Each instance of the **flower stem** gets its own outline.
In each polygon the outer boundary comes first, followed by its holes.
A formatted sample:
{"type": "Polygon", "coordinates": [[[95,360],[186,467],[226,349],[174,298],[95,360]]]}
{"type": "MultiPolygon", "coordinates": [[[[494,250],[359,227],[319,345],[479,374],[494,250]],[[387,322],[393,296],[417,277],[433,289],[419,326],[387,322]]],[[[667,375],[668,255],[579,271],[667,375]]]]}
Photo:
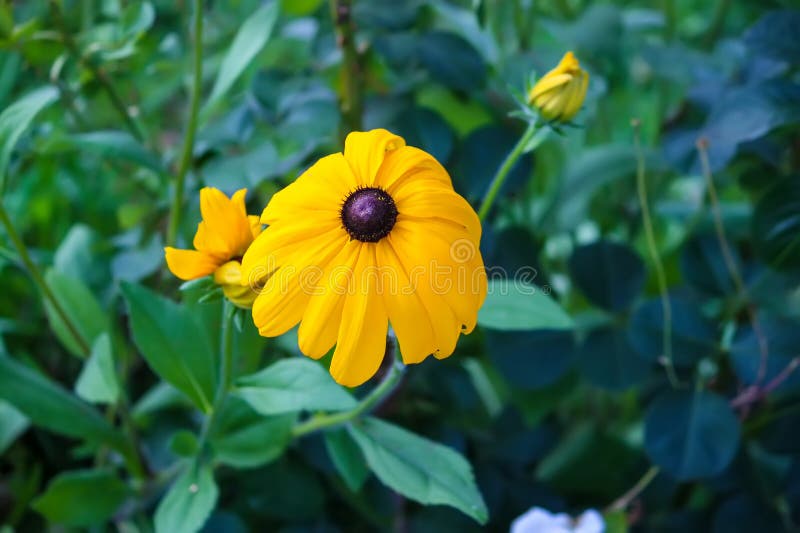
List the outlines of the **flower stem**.
{"type": "Polygon", "coordinates": [[[645,162],[641,147],[639,128],[640,124],[638,120],[633,120],[632,124],[634,131],[634,139],[637,164],[636,175],[638,196],[648,249],[654,266],[661,300],[663,317],[663,362],[669,382],[675,389],[680,385],[674,369],[672,350],[672,310],[669,298],[665,271],[657,248],[651,215],[649,208],[645,170],[645,162]]]}
{"type": "Polygon", "coordinates": [[[361,71],[360,58],[355,43],[355,29],[352,20],[352,0],[331,0],[331,9],[333,21],[336,28],[337,42],[342,51],[343,59],[341,74],[343,79],[342,92],[340,98],[340,107],[343,118],[343,125],[346,129],[343,133],[342,138],[351,131],[358,131],[362,130],[363,93],[361,81],[361,71]]]}
{"type": "Polygon", "coordinates": [[[491,182],[483,199],[478,213],[479,219],[483,222],[488,215],[494,202],[508,175],[521,155],[529,150],[529,145],[537,130],[536,124],[532,122],[511,151],[506,157],[497,171],[491,182]]]}
{"type": "Polygon", "coordinates": [[[45,299],[49,301],[54,311],[59,317],[64,324],[82,352],[88,357],[90,353],[91,349],[88,342],[82,335],[79,330],[53,293],[37,266],[33,261],[25,245],[13,225],[4,205],[0,201],[0,222],[5,229],[16,250],[19,257],[33,280],[40,290],[45,299]]]}
{"type": "Polygon", "coordinates": [[[170,217],[166,240],[167,246],[173,246],[176,241],[181,214],[185,178],[192,161],[195,135],[197,127],[202,85],[202,70],[203,52],[202,47],[203,21],[202,0],[194,0],[193,5],[193,75],[188,120],[184,135],[182,151],[175,178],[175,188],[171,206],[170,217]]]}
{"type": "Polygon", "coordinates": [[[652,466],[639,480],[635,485],[608,507],[607,512],[620,511],[625,510],[632,501],[641,494],[657,476],[660,472],[660,468],[656,466],[652,466]]]}
{"type": "Polygon", "coordinates": [[[324,414],[313,417],[306,421],[295,426],[292,431],[292,437],[298,438],[317,431],[341,425],[373,410],[392,393],[401,380],[406,366],[398,359],[394,358],[391,368],[381,382],[351,410],[333,414],[324,414]]]}

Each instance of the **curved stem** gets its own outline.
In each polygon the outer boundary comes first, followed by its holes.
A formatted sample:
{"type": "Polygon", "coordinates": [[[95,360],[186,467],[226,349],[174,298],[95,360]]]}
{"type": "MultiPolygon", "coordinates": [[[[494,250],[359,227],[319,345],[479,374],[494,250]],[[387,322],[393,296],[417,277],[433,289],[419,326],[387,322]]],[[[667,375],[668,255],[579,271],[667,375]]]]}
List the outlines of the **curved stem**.
{"type": "Polygon", "coordinates": [[[673,387],[678,387],[679,383],[673,366],[672,343],[672,310],[669,298],[665,271],[657,247],[648,201],[644,157],[642,152],[639,131],[639,123],[636,119],[632,124],[634,131],[634,139],[637,163],[636,177],[637,181],[637,190],[648,249],[655,269],[662,307],[664,332],[662,341],[663,349],[663,360],[668,379],[673,387]]]}
{"type": "Polygon", "coordinates": [[[203,16],[201,0],[194,0],[193,5],[194,12],[193,17],[194,47],[193,54],[193,76],[189,112],[180,161],[176,173],[174,194],[171,207],[169,224],[167,233],[166,244],[171,247],[175,244],[181,215],[185,178],[192,161],[195,135],[197,127],[202,81],[202,62],[203,58],[202,51],[203,16]]]}
{"type": "Polygon", "coordinates": [[[527,129],[512,150],[506,157],[493,178],[482,201],[478,214],[480,221],[483,222],[488,215],[494,202],[508,175],[521,155],[525,153],[533,137],[537,130],[535,123],[530,123],[527,129]]]}
{"type": "Polygon", "coordinates": [[[45,299],[49,301],[53,309],[60,319],[64,324],[78,345],[82,353],[88,357],[90,353],[91,349],[88,342],[83,336],[78,329],[55,296],[38,268],[31,258],[25,245],[13,225],[4,205],[0,201],[0,222],[4,227],[18,254],[29,274],[40,290],[45,299]]]}
{"type": "Polygon", "coordinates": [[[382,381],[355,407],[348,411],[332,414],[319,415],[295,426],[292,431],[293,438],[298,438],[314,432],[343,424],[371,411],[375,408],[392,393],[401,380],[406,366],[398,359],[394,359],[392,366],[382,381]]]}

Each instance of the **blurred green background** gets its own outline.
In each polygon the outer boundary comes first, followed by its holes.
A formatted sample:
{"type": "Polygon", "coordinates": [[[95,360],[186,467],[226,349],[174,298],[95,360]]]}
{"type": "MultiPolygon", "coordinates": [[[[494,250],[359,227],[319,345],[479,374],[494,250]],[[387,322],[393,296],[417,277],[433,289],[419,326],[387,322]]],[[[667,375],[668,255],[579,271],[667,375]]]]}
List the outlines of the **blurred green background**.
{"type": "MultiPolygon", "coordinates": [[[[259,213],[272,195],[321,156],[341,150],[342,135],[353,129],[387,128],[434,155],[450,172],[456,189],[477,208],[496,170],[526,127],[513,115],[532,72],[542,75],[571,49],[591,76],[588,98],[576,120],[516,164],[484,228],[482,248],[486,264],[513,273],[532,266],[535,282],[569,316],[568,326],[533,320],[542,303],[516,294],[488,298],[487,309],[510,319],[484,319],[450,359],[409,367],[404,382],[375,415],[461,452],[470,462],[490,515],[485,527],[449,506],[423,506],[382,486],[351,445],[352,472],[331,460],[329,443],[318,434],[273,447],[272,428],[243,404],[228,413],[213,450],[215,496],[173,512],[207,531],[507,531],[512,520],[534,505],[575,515],[590,507],[606,512],[608,531],[795,531],[800,521],[800,350],[800,246],[800,11],[795,1],[690,0],[591,2],[584,0],[354,0],[329,3],[321,0],[218,0],[201,2],[202,74],[194,143],[181,164],[193,88],[196,24],[192,1],[34,0],[0,3],[0,193],[6,216],[58,300],[92,344],[105,335],[113,378],[75,389],[87,354],[43,298],[7,225],[0,233],[0,519],[0,531],[152,531],[154,514],[184,457],[191,457],[203,416],[144,361],[139,338],[132,342],[122,283],[140,284],[182,303],[169,310],[201,316],[209,332],[218,326],[220,301],[199,303],[197,291],[181,291],[162,260],[177,175],[187,171],[176,243],[188,248],[199,218],[198,188],[248,189],[248,212],[259,213]],[[125,469],[122,458],[132,441],[148,470],[143,478],[125,469]],[[672,320],[666,332],[658,266],[662,266],[672,320]],[[649,206],[655,241],[648,245],[642,206],[649,206]],[[336,34],[353,32],[352,48],[343,51],[336,34]],[[666,333],[674,365],[663,359],[666,333]]],[[[234,338],[239,375],[252,373],[279,359],[299,355],[293,333],[265,341],[245,316],[234,338]]]]}

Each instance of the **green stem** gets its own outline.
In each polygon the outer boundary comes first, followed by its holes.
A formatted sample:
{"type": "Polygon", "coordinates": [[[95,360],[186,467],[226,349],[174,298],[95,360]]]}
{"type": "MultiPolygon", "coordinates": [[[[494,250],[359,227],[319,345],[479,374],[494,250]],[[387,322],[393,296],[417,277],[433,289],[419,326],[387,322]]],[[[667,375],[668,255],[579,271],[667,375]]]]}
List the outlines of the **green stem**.
{"type": "Polygon", "coordinates": [[[662,342],[663,346],[663,360],[668,379],[673,387],[678,387],[679,382],[674,370],[672,350],[672,310],[669,298],[665,270],[661,261],[656,242],[654,229],[649,207],[645,170],[645,162],[641,147],[639,131],[639,123],[636,119],[632,124],[634,131],[634,140],[636,152],[637,166],[636,176],[638,196],[643,222],[648,249],[654,266],[661,300],[663,316],[663,325],[664,329],[662,342]]]}
{"type": "Polygon", "coordinates": [[[202,452],[212,431],[218,415],[224,404],[231,386],[233,362],[233,344],[232,340],[233,332],[233,319],[236,307],[228,300],[224,299],[223,310],[222,331],[220,349],[219,373],[216,394],[210,411],[206,417],[198,440],[199,444],[198,448],[199,452],[198,458],[202,457],[202,452]]]}
{"type": "Polygon", "coordinates": [[[537,131],[536,123],[531,122],[526,130],[517,143],[502,163],[492,180],[483,199],[478,214],[479,218],[483,223],[488,215],[494,202],[508,175],[521,155],[525,153],[530,143],[537,131]]]}
{"type": "Polygon", "coordinates": [[[182,151],[175,179],[175,189],[171,207],[170,217],[166,241],[168,246],[175,245],[181,215],[183,195],[186,175],[191,164],[193,155],[195,134],[197,127],[202,85],[202,65],[203,57],[202,52],[203,16],[201,0],[194,0],[193,28],[194,34],[193,67],[193,76],[188,120],[184,136],[182,151]]]}
{"type": "Polygon", "coordinates": [[[18,255],[31,277],[40,290],[45,299],[49,301],[54,311],[65,325],[83,353],[88,356],[91,350],[88,342],[81,334],[52,291],[38,268],[31,258],[26,246],[15,229],[4,205],[0,201],[0,222],[4,227],[12,243],[16,249],[18,255]]]}
{"type": "Polygon", "coordinates": [[[344,424],[376,408],[384,399],[390,395],[399,383],[404,373],[405,367],[399,359],[394,359],[392,366],[382,381],[362,400],[351,410],[339,413],[319,415],[295,426],[292,431],[292,437],[298,438],[320,430],[344,424]]]}
{"type": "Polygon", "coordinates": [[[633,500],[641,494],[657,476],[660,472],[660,468],[656,466],[652,466],[639,480],[633,487],[622,496],[612,503],[607,510],[607,512],[620,511],[624,511],[633,500]]]}
{"type": "Polygon", "coordinates": [[[127,128],[140,142],[144,142],[146,138],[139,124],[131,115],[127,106],[119,94],[105,71],[94,61],[83,54],[67,28],[59,3],[55,0],[51,0],[50,4],[55,22],[59,29],[64,44],[69,51],[83,66],[89,70],[108,96],[113,106],[122,118],[127,128]]]}
{"type": "Polygon", "coordinates": [[[343,126],[347,129],[341,133],[343,138],[351,131],[360,131],[362,127],[363,101],[363,90],[361,82],[361,72],[360,57],[355,44],[355,29],[352,19],[352,0],[331,0],[331,10],[334,23],[336,28],[337,42],[342,51],[343,57],[341,74],[343,79],[342,92],[340,98],[340,107],[343,118],[343,126]]]}

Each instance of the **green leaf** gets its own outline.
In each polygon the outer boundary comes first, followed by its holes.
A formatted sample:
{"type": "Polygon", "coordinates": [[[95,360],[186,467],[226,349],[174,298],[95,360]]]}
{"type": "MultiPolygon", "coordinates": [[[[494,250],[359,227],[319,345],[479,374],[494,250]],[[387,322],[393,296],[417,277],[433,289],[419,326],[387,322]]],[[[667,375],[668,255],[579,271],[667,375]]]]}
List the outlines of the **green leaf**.
{"type": "Polygon", "coordinates": [[[515,331],[542,329],[571,329],[574,325],[570,316],[539,287],[519,280],[494,279],[489,281],[488,293],[485,302],[478,315],[478,323],[484,327],[497,330],[517,330],[515,331]]]}
{"type": "Polygon", "coordinates": [[[28,418],[18,410],[11,404],[0,399],[0,456],[29,426],[28,418]]]}
{"type": "Polygon", "coordinates": [[[350,490],[354,492],[358,492],[369,476],[369,471],[359,448],[347,431],[343,429],[337,429],[324,432],[324,438],[327,451],[335,467],[350,490]]]}
{"type": "Polygon", "coordinates": [[[29,418],[33,424],[43,427],[57,433],[90,441],[107,443],[116,449],[125,452],[130,450],[128,441],[119,433],[92,407],[71,394],[44,376],[5,356],[0,356],[0,399],[6,400],[29,418]]]}
{"type": "Polygon", "coordinates": [[[619,312],[628,308],[640,294],[645,282],[645,267],[640,257],[628,245],[606,240],[600,240],[593,243],[578,247],[570,257],[569,266],[571,277],[589,301],[598,306],[613,312],[619,312]]]}
{"type": "Polygon", "coordinates": [[[295,414],[289,414],[264,418],[259,416],[253,417],[245,424],[238,427],[224,427],[219,431],[220,435],[214,438],[211,443],[215,459],[224,464],[237,468],[254,468],[262,466],[276,459],[282,455],[292,440],[291,430],[297,418],[295,414]]]}
{"type": "Polygon", "coordinates": [[[470,43],[461,37],[452,33],[437,31],[431,31],[420,36],[417,42],[419,57],[421,63],[435,80],[451,88],[466,92],[478,89],[484,84],[487,73],[487,67],[482,57],[470,43]]]}
{"type": "Polygon", "coordinates": [[[364,419],[361,423],[348,426],[349,432],[361,449],[370,468],[383,483],[408,498],[423,504],[441,504],[453,506],[484,525],[488,520],[488,510],[476,485],[471,467],[465,458],[450,448],[436,443],[381,420],[372,417],[364,419]]]}
{"type": "Polygon", "coordinates": [[[685,481],[712,477],[721,473],[732,461],[739,447],[740,435],[740,424],[727,401],[719,395],[702,390],[692,391],[670,391],[658,397],[648,409],[645,422],[645,450],[652,461],[678,480],[685,481]]]}
{"type": "Polygon", "coordinates": [[[42,141],[39,151],[45,154],[61,154],[78,151],[94,153],[101,157],[112,160],[124,160],[152,170],[158,173],[164,173],[164,168],[159,159],[128,132],[115,130],[107,130],[73,134],[56,134],[42,141]]]}
{"type": "Polygon", "coordinates": [[[78,396],[92,403],[109,404],[115,403],[119,395],[119,386],[115,370],[110,337],[107,333],[102,333],[92,346],[91,354],[84,367],[75,385],[75,391],[78,396]]]}
{"type": "Polygon", "coordinates": [[[216,104],[232,86],[237,79],[267,42],[270,37],[279,13],[279,2],[271,2],[263,5],[257,10],[242,24],[224,58],[221,65],[211,94],[202,112],[203,115],[216,104]]]}
{"type": "Polygon", "coordinates": [[[168,447],[176,456],[188,458],[196,456],[199,451],[199,444],[196,435],[190,431],[186,430],[180,430],[173,434],[169,442],[168,447]]]}
{"type": "Polygon", "coordinates": [[[204,465],[195,468],[193,463],[188,463],[183,473],[176,481],[159,504],[155,514],[155,533],[192,533],[201,529],[216,505],[219,492],[210,466],[204,465]]]}
{"type": "Polygon", "coordinates": [[[262,371],[252,375],[243,377],[238,380],[236,394],[249,403],[252,408],[263,415],[269,415],[296,412],[304,410],[313,411],[321,410],[332,411],[348,410],[355,407],[357,402],[344,388],[335,383],[326,370],[316,362],[300,357],[278,361],[262,371]]]}
{"type": "Polygon", "coordinates": [[[50,86],[45,86],[29,93],[6,108],[0,115],[0,191],[4,190],[7,171],[12,151],[19,139],[39,112],[57,99],[58,95],[57,88],[50,86]]]}
{"type": "Polygon", "coordinates": [[[46,491],[32,503],[32,507],[47,518],[50,522],[76,527],[85,527],[102,523],[108,520],[124,501],[129,494],[129,488],[111,472],[106,470],[80,470],[61,473],[49,484],[46,491]]]}
{"type": "MultiPolygon", "coordinates": [[[[61,307],[70,318],[82,340],[90,346],[94,343],[98,336],[109,329],[108,315],[102,308],[93,294],[83,282],[50,269],[45,273],[45,280],[61,307]]],[[[85,359],[89,354],[82,349],[81,345],[46,298],[44,304],[46,313],[55,334],[67,350],[74,355],[85,359]]]]}
{"type": "Polygon", "coordinates": [[[164,298],[141,286],[125,283],[122,290],[129,306],[134,341],[151,368],[157,375],[174,386],[188,396],[196,406],[205,412],[210,410],[215,388],[215,377],[214,357],[207,334],[201,327],[198,320],[189,309],[164,298]]]}

